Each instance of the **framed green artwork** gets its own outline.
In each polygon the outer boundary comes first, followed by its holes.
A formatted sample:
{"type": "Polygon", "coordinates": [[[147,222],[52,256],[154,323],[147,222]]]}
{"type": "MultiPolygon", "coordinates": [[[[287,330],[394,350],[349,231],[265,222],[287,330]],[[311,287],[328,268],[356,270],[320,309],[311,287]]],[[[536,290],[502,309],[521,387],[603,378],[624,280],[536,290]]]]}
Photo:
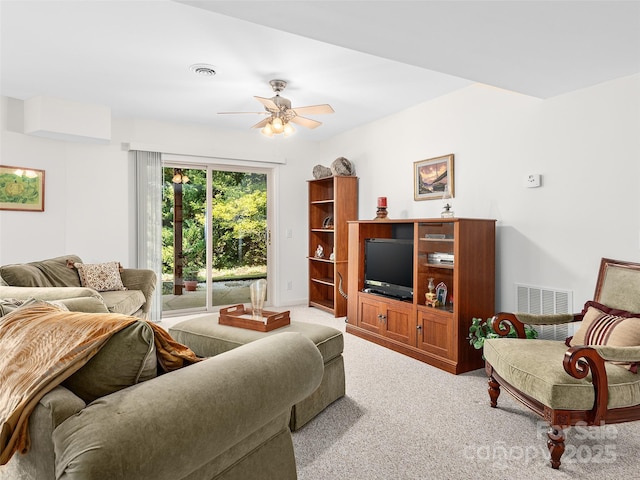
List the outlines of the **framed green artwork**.
{"type": "Polygon", "coordinates": [[[9,166],[0,165],[0,210],[31,211],[35,211],[40,212],[44,211],[45,179],[45,170],[40,170],[21,167],[9,166]]]}

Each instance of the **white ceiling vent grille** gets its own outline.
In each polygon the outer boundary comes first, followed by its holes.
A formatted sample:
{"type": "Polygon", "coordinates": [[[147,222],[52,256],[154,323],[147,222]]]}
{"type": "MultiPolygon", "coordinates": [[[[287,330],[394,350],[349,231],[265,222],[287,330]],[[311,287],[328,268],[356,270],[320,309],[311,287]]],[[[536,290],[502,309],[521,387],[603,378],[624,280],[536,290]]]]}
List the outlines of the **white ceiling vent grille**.
{"type": "MultiPolygon", "coordinates": [[[[552,314],[573,313],[568,309],[572,308],[572,292],[567,290],[562,290],[545,287],[541,287],[516,283],[516,312],[535,314],[552,314]]],[[[544,325],[535,327],[539,332],[539,338],[543,339],[558,340],[563,340],[568,336],[573,335],[573,328],[568,324],[561,325],[544,325]]]]}
{"type": "Polygon", "coordinates": [[[198,75],[211,77],[216,75],[215,67],[213,65],[203,64],[194,64],[189,67],[191,71],[198,75]]]}

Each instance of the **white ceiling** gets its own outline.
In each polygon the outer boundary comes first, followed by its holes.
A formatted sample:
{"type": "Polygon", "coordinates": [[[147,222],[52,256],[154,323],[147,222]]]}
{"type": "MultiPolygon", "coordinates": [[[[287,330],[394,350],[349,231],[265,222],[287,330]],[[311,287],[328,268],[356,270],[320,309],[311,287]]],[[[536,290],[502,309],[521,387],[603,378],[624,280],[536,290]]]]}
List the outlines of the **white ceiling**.
{"type": "Polygon", "coordinates": [[[0,95],[23,99],[43,95],[109,106],[116,117],[127,116],[246,130],[263,117],[256,115],[217,115],[223,111],[261,111],[262,107],[252,96],[272,97],[268,80],[278,78],[290,82],[283,95],[296,106],[330,103],[336,114],[311,117],[325,123],[311,132],[298,126],[299,137],[320,140],[477,82],[537,97],[546,98],[640,72],[640,1],[299,1],[180,1],[156,0],[102,1],[0,1],[1,38],[0,95]],[[218,75],[212,77],[196,76],[188,67],[197,63],[213,64],[218,75]]]}

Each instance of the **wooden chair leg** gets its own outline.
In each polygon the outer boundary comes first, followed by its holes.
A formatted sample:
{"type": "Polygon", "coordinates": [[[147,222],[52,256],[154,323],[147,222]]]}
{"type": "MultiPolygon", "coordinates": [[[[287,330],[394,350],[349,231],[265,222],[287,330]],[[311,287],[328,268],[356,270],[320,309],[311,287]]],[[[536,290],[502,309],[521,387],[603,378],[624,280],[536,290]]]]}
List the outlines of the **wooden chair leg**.
{"type": "Polygon", "coordinates": [[[488,384],[489,386],[488,391],[490,398],[490,404],[492,408],[497,408],[497,400],[500,394],[500,386],[498,382],[497,383],[493,377],[494,376],[490,376],[488,380],[488,384]]]}
{"type": "Polygon", "coordinates": [[[560,459],[565,450],[565,435],[562,428],[559,426],[555,425],[549,427],[547,434],[548,438],[547,445],[551,456],[550,460],[552,468],[557,469],[559,468],[561,463],[560,459]]]}

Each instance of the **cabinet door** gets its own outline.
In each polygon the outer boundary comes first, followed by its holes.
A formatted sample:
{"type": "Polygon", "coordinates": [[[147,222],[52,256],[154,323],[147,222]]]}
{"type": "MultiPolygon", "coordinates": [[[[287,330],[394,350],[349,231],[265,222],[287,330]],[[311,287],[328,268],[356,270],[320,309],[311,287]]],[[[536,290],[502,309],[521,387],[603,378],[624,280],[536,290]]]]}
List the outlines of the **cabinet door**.
{"type": "Polygon", "coordinates": [[[421,349],[444,358],[453,359],[453,327],[454,317],[446,312],[442,312],[437,309],[425,310],[419,307],[418,314],[418,333],[417,346],[421,349]]]}
{"type": "Polygon", "coordinates": [[[456,245],[456,222],[430,222],[418,224],[417,251],[417,277],[414,286],[414,292],[419,304],[424,304],[427,299],[426,294],[433,294],[439,308],[452,312],[456,286],[455,277],[456,267],[460,259],[455,259],[456,245]]]}
{"type": "Polygon", "coordinates": [[[393,300],[388,300],[377,297],[373,297],[366,294],[360,294],[358,300],[358,326],[369,331],[397,341],[406,344],[415,346],[415,316],[412,304],[393,300]]]}
{"type": "Polygon", "coordinates": [[[381,308],[381,304],[378,300],[372,299],[363,295],[359,295],[358,302],[358,310],[357,325],[362,328],[371,332],[381,334],[381,321],[382,317],[381,308]]]}
{"type": "Polygon", "coordinates": [[[410,345],[414,346],[416,338],[415,335],[416,329],[415,316],[413,306],[409,304],[405,304],[401,302],[392,301],[391,303],[383,303],[381,323],[382,334],[391,339],[410,345]]]}

